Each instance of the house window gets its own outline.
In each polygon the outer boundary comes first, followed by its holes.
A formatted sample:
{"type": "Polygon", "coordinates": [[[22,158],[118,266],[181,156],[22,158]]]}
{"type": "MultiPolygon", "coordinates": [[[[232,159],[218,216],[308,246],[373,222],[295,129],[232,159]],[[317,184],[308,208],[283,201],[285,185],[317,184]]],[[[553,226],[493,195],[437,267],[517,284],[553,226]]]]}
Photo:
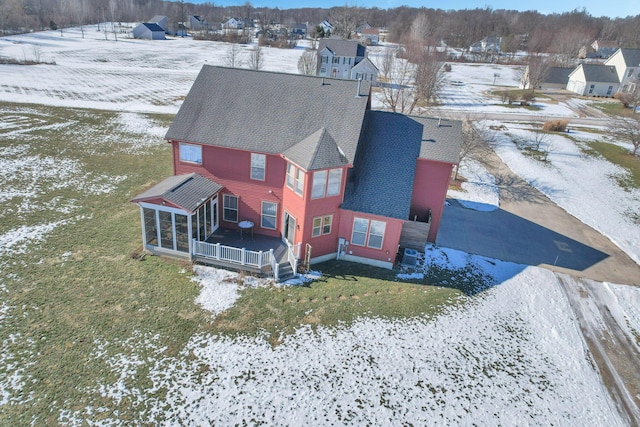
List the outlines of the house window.
{"type": "Polygon", "coordinates": [[[362,246],[366,246],[366,241],[369,223],[369,220],[361,218],[354,218],[354,224],[352,234],[351,243],[355,245],[362,246]]]}
{"type": "Polygon", "coordinates": [[[223,195],[223,220],[230,222],[238,222],[238,197],[231,195],[223,195]]]}
{"type": "Polygon", "coordinates": [[[328,215],[321,217],[315,217],[313,220],[312,237],[317,237],[321,235],[331,234],[332,222],[332,215],[328,215]]]}
{"type": "Polygon", "coordinates": [[[332,169],[328,171],[316,171],[313,175],[312,198],[321,198],[327,196],[335,196],[340,194],[342,179],[342,169],[332,169]]]}
{"type": "Polygon", "coordinates": [[[262,201],[261,220],[261,227],[263,228],[275,230],[277,222],[276,223],[277,213],[277,203],[262,201]]]}
{"type": "Polygon", "coordinates": [[[611,94],[613,90],[613,86],[609,86],[607,92],[607,96],[611,95],[611,94]]]}
{"type": "Polygon", "coordinates": [[[202,146],[198,145],[189,144],[183,143],[179,143],[179,157],[181,162],[187,162],[191,163],[202,164],[202,146]]]}
{"type": "Polygon", "coordinates": [[[627,77],[631,77],[633,74],[634,69],[632,68],[631,67],[628,71],[627,77]]]}
{"type": "Polygon", "coordinates": [[[289,162],[287,165],[287,170],[286,185],[298,194],[302,196],[304,188],[304,171],[298,168],[289,162]]]}
{"type": "Polygon", "coordinates": [[[596,85],[590,85],[589,92],[587,93],[592,94],[594,92],[595,86],[596,85]]]}
{"type": "Polygon", "coordinates": [[[327,171],[325,170],[323,171],[318,171],[314,172],[313,177],[312,194],[312,198],[320,198],[325,197],[325,191],[327,176],[327,171]]]}
{"type": "Polygon", "coordinates": [[[265,177],[266,155],[262,154],[251,153],[251,179],[265,181],[265,177]]]}
{"type": "Polygon", "coordinates": [[[376,249],[381,249],[382,247],[386,226],[385,222],[360,218],[354,218],[354,225],[353,227],[351,243],[358,246],[365,246],[376,249]]]}
{"type": "Polygon", "coordinates": [[[337,64],[339,64],[339,57],[336,56],[332,58],[332,63],[337,64]]]}
{"type": "Polygon", "coordinates": [[[342,181],[342,169],[333,169],[329,171],[327,187],[327,191],[326,192],[327,196],[335,196],[340,194],[341,187],[342,181]]]}
{"type": "Polygon", "coordinates": [[[328,63],[328,56],[322,56],[321,59],[321,63],[325,64],[328,63]]]}
{"type": "Polygon", "coordinates": [[[300,195],[302,196],[304,187],[304,172],[300,169],[296,168],[295,187],[295,192],[300,195]]]}
{"type": "Polygon", "coordinates": [[[360,72],[356,73],[356,80],[362,80],[363,78],[363,73],[358,73],[360,72]]]}

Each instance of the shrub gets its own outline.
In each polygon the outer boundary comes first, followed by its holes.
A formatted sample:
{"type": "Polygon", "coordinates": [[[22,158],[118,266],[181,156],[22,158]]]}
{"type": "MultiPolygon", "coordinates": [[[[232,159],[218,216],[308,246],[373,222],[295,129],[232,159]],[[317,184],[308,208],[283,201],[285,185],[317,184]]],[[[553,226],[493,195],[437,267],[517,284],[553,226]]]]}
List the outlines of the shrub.
{"type": "Polygon", "coordinates": [[[444,65],[444,71],[447,72],[451,72],[452,70],[452,66],[448,63],[444,65]]]}
{"type": "Polygon", "coordinates": [[[620,92],[613,95],[613,98],[618,100],[622,103],[625,108],[630,108],[631,106],[631,100],[630,100],[628,95],[620,92]]]}
{"type": "Polygon", "coordinates": [[[535,99],[535,96],[533,92],[526,92],[522,94],[523,105],[528,106],[532,104],[530,103],[533,103],[535,99]]]}
{"type": "Polygon", "coordinates": [[[567,127],[569,122],[569,120],[559,119],[555,119],[557,120],[550,120],[544,123],[543,128],[543,130],[547,131],[560,132],[566,132],[567,127]]]}

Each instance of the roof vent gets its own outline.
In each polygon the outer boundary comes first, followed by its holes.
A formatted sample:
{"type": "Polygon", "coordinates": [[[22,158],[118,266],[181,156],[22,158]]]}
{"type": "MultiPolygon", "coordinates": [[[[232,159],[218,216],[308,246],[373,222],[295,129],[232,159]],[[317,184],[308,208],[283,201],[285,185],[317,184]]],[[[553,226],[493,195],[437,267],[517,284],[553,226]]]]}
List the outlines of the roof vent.
{"type": "Polygon", "coordinates": [[[357,98],[361,97],[360,93],[361,91],[361,87],[362,79],[358,79],[358,83],[357,90],[356,98],[357,98]]]}

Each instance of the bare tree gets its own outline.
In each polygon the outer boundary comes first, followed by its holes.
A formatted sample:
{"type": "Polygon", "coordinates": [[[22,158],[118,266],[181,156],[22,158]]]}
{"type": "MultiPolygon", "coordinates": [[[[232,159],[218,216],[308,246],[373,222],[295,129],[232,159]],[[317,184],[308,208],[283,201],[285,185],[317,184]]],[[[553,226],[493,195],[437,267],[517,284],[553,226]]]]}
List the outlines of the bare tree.
{"type": "Polygon", "coordinates": [[[346,6],[332,9],[330,19],[334,27],[334,34],[346,39],[351,38],[351,35],[355,33],[356,28],[358,24],[358,9],[356,8],[346,6]]]}
{"type": "Polygon", "coordinates": [[[310,50],[306,50],[301,56],[298,61],[297,66],[300,74],[307,75],[311,76],[316,75],[317,69],[317,56],[315,51],[310,50]]]}
{"type": "Polygon", "coordinates": [[[640,118],[636,114],[629,116],[622,116],[615,119],[612,124],[611,130],[614,135],[621,139],[629,142],[632,146],[631,153],[634,157],[637,155],[640,148],[640,118]]]}
{"type": "Polygon", "coordinates": [[[383,97],[383,104],[393,112],[408,113],[412,104],[412,98],[410,92],[410,86],[412,79],[413,68],[409,62],[397,57],[398,48],[388,48],[377,65],[380,72],[378,80],[383,97]]]}
{"type": "Polygon", "coordinates": [[[242,66],[242,50],[240,46],[236,43],[232,43],[228,46],[223,58],[223,62],[225,66],[231,67],[233,68],[237,68],[242,66]]]}
{"type": "Polygon", "coordinates": [[[256,46],[249,51],[248,62],[249,68],[255,70],[261,70],[264,65],[264,59],[262,49],[260,46],[256,46]]]}
{"type": "Polygon", "coordinates": [[[526,67],[521,70],[520,80],[524,89],[530,89],[533,93],[536,88],[540,87],[547,77],[552,66],[551,62],[547,57],[540,55],[528,55],[526,63],[526,67]]]}
{"type": "Polygon", "coordinates": [[[444,73],[442,64],[438,59],[436,53],[435,48],[428,48],[421,52],[415,67],[415,92],[414,96],[416,103],[425,102],[436,102],[444,80],[444,73]]]}

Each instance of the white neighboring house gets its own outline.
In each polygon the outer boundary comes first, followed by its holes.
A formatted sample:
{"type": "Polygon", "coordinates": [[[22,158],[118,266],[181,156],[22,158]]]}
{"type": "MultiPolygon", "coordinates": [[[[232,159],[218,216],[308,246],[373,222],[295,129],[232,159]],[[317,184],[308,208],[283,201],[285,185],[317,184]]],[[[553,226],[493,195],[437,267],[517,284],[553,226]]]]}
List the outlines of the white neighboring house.
{"type": "Polygon", "coordinates": [[[334,27],[329,21],[325,20],[324,19],[319,25],[323,30],[326,36],[328,34],[326,33],[333,34],[335,29],[334,27]]]}
{"type": "Polygon", "coordinates": [[[355,65],[351,70],[351,79],[358,80],[369,80],[376,83],[377,79],[378,69],[368,57],[365,57],[362,61],[355,65]]]}
{"type": "Polygon", "coordinates": [[[591,96],[610,97],[617,92],[620,86],[620,82],[616,71],[616,67],[612,66],[596,64],[580,64],[576,69],[569,74],[569,79],[567,85],[567,90],[585,96],[591,96]]]}
{"type": "Polygon", "coordinates": [[[195,15],[191,15],[193,16],[189,16],[188,20],[186,23],[187,28],[188,28],[193,31],[198,31],[207,29],[207,23],[205,19],[203,17],[195,15]]]}
{"type": "Polygon", "coordinates": [[[358,79],[376,81],[378,71],[374,64],[366,57],[366,47],[356,41],[335,39],[321,39],[317,51],[317,76],[345,79],[358,79]]]}
{"type": "Polygon", "coordinates": [[[232,17],[231,16],[222,26],[226,29],[230,29],[241,30],[245,28],[245,24],[244,20],[232,17]]]}
{"type": "Polygon", "coordinates": [[[162,28],[165,32],[165,33],[169,31],[168,22],[168,20],[167,16],[160,15],[156,15],[147,22],[150,23],[155,23],[162,28]]]}
{"type": "Polygon", "coordinates": [[[165,40],[165,30],[156,23],[141,23],[133,29],[133,34],[134,38],[138,39],[159,40],[165,40]]]}
{"type": "Polygon", "coordinates": [[[605,61],[605,65],[615,67],[620,86],[619,92],[634,92],[640,84],[640,49],[630,48],[620,48],[605,61]]]}

